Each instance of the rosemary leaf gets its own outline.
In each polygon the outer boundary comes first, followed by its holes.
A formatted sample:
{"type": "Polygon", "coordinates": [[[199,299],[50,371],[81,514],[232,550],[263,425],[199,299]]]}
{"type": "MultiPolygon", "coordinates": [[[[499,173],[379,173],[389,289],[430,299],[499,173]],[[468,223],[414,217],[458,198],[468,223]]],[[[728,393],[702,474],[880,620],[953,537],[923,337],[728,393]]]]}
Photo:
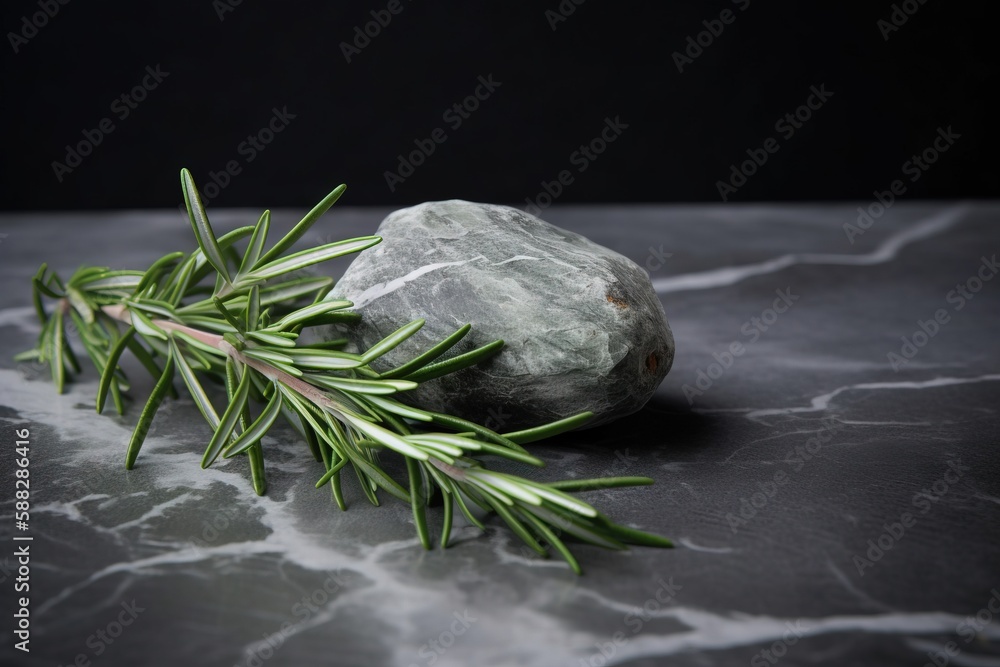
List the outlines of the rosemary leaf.
{"type": "Polygon", "coordinates": [[[172,381],[174,368],[174,361],[172,353],[167,359],[163,372],[148,399],[139,418],[128,445],[126,456],[126,469],[132,469],[149,429],[153,419],[172,381]]]}
{"type": "Polygon", "coordinates": [[[266,280],[283,274],[302,269],[308,266],[341,256],[363,250],[380,242],[382,238],[375,236],[368,236],[328,244],[294,254],[271,262],[253,270],[247,277],[258,280],[266,280]]]}
{"type": "Polygon", "coordinates": [[[182,187],[187,210],[198,244],[205,256],[226,283],[230,283],[231,281],[225,259],[215,234],[211,226],[190,172],[186,169],[182,169],[181,174],[182,187]]]}
{"type": "Polygon", "coordinates": [[[263,247],[266,243],[270,225],[270,210],[265,210],[254,229],[238,270],[238,276],[244,275],[248,272],[257,264],[260,259],[263,247]]]}
{"type": "Polygon", "coordinates": [[[503,348],[504,344],[503,340],[497,340],[466,353],[448,359],[443,361],[428,365],[417,371],[404,378],[419,383],[475,365],[493,356],[503,348]]]}
{"type": "Polygon", "coordinates": [[[250,382],[250,370],[244,366],[242,376],[226,410],[220,420],[220,424],[216,429],[204,453],[201,464],[201,468],[207,468],[215,461],[224,446],[230,439],[247,404],[250,382]]]}
{"type": "Polygon", "coordinates": [[[282,395],[280,391],[274,391],[265,409],[249,428],[245,431],[223,451],[223,457],[229,458],[245,451],[262,439],[279,415],[282,402],[282,395]]]}
{"type": "Polygon", "coordinates": [[[340,197],[346,189],[346,185],[342,184],[335,189],[322,200],[311,210],[305,216],[295,227],[263,256],[259,260],[259,264],[264,264],[274,259],[293,245],[340,197]]]}
{"type": "Polygon", "coordinates": [[[118,367],[118,363],[121,355],[131,341],[136,332],[135,326],[130,326],[120,337],[110,351],[105,362],[105,367],[100,380],[96,400],[96,410],[98,414],[102,413],[110,387],[113,383],[118,367]]]}

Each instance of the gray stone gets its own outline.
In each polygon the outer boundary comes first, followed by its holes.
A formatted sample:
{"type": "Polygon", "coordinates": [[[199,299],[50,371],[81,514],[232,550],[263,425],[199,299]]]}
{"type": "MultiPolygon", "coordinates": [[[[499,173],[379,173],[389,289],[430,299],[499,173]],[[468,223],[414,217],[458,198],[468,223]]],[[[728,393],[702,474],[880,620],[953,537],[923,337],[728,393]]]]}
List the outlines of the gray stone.
{"type": "Polygon", "coordinates": [[[391,213],[378,228],[384,242],[359,254],[329,297],[353,300],[362,322],[336,331],[364,349],[413,319],[426,318],[424,328],[373,366],[380,371],[399,365],[470,322],[472,330],[446,357],[501,338],[507,345],[497,356],[478,366],[422,383],[419,389],[399,395],[404,400],[425,409],[447,412],[505,431],[534,426],[590,409],[596,415],[589,427],[635,412],[647,402],[672,365],[675,344],[663,311],[646,272],[628,258],[584,238],[509,207],[454,200],[426,203],[391,213]]]}

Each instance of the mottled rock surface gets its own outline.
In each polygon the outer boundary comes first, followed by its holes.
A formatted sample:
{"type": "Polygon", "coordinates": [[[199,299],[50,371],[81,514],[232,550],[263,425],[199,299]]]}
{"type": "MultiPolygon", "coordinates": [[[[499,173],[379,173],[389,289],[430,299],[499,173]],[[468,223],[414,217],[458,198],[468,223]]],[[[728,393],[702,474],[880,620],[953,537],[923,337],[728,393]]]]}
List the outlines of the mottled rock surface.
{"type": "Polygon", "coordinates": [[[504,431],[537,425],[588,409],[596,414],[591,426],[635,412],[647,402],[673,363],[674,343],[664,312],[644,270],[627,258],[593,242],[510,207],[453,200],[427,203],[391,213],[378,228],[384,242],[358,255],[329,298],[348,298],[363,317],[361,323],[337,330],[364,349],[412,319],[426,318],[425,328],[377,363],[376,370],[390,369],[425,350],[468,322],[473,329],[447,357],[499,338],[507,342],[503,352],[479,366],[423,383],[419,389],[400,396],[418,406],[461,416],[504,431]]]}

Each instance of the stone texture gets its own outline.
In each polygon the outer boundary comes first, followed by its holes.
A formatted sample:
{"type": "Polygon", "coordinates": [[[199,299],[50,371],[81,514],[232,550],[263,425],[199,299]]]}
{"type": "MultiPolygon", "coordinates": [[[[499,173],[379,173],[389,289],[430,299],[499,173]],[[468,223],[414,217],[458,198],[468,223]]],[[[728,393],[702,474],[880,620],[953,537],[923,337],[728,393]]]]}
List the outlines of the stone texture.
{"type": "Polygon", "coordinates": [[[338,329],[360,347],[368,347],[398,327],[421,316],[428,321],[422,330],[375,366],[379,370],[391,368],[422,352],[467,322],[474,328],[449,356],[500,338],[507,343],[500,355],[478,366],[423,383],[419,389],[405,394],[405,399],[427,409],[452,413],[503,430],[534,426],[588,409],[596,414],[591,426],[635,412],[647,402],[672,365],[674,350],[673,338],[660,303],[644,270],[627,258],[587,239],[509,207],[454,200],[426,203],[391,213],[378,228],[384,242],[358,255],[330,296],[351,299],[362,316],[361,324],[338,329]]]}

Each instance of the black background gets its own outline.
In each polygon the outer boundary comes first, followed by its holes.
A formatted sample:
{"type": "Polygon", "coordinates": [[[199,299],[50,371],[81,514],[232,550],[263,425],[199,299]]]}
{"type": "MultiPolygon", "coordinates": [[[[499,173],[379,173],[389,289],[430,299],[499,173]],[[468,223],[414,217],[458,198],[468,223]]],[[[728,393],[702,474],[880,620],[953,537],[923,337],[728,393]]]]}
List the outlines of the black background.
{"type": "Polygon", "coordinates": [[[245,0],[220,17],[219,2],[103,3],[68,2],[14,54],[10,33],[23,31],[22,18],[39,12],[38,0],[3,3],[4,128],[2,207],[9,209],[141,208],[179,205],[178,171],[189,166],[204,191],[210,175],[236,159],[243,170],[209,202],[211,206],[308,207],[341,181],[349,185],[343,204],[399,205],[450,197],[524,205],[565,168],[575,175],[557,202],[721,201],[716,183],[768,137],[778,137],[781,148],[728,201],[872,199],[872,191],[886,189],[909,157],[931,145],[939,127],[951,126],[962,137],[916,182],[908,183],[907,198],[994,197],[997,150],[996,112],[986,102],[994,85],[995,23],[988,3],[908,2],[918,10],[886,40],[876,22],[890,17],[894,3],[751,2],[744,12],[733,2],[616,3],[587,0],[552,28],[560,3],[435,3],[401,0],[402,9],[348,64],[340,47],[389,3],[379,0],[364,3],[272,2],[245,0]],[[383,175],[438,126],[449,136],[413,174],[391,192],[383,175]],[[51,167],[104,118],[111,118],[116,129],[59,182],[51,167]],[[812,85],[823,85],[834,94],[792,138],[780,138],[774,122],[806,101],[812,85]],[[580,174],[569,160],[574,150],[598,136],[607,117],[619,117],[629,128],[580,174]],[[736,19],[680,74],[672,57],[726,8],[736,19]],[[123,121],[110,110],[113,101],[142,81],[146,66],[158,66],[170,75],[123,121]],[[296,117],[250,164],[237,147],[283,107],[296,117]],[[502,85],[455,131],[441,114],[474,92],[478,77],[491,75],[502,85]]]}

